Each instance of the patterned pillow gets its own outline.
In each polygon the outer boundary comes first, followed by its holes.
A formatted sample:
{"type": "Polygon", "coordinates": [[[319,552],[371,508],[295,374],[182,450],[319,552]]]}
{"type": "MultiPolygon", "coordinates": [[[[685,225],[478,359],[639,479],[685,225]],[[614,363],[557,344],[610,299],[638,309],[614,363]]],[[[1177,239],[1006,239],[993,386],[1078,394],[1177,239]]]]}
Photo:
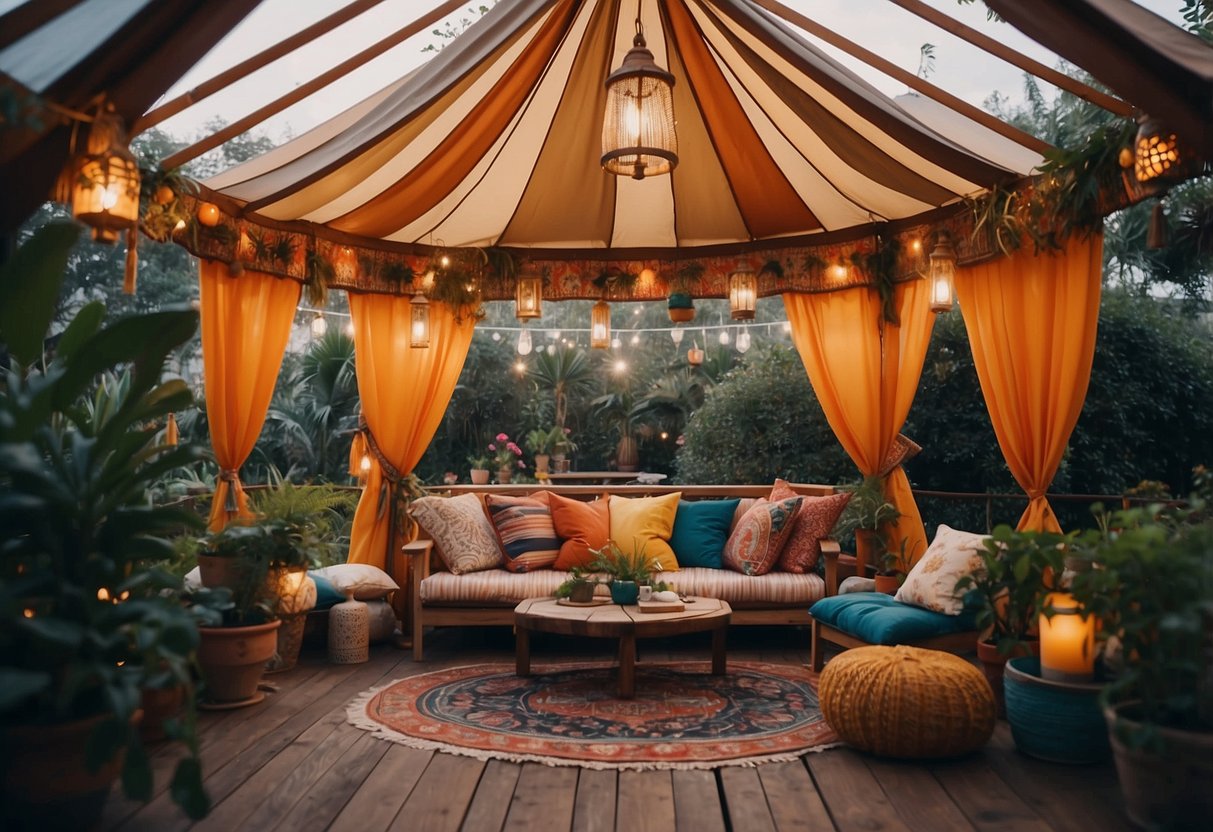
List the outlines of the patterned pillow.
{"type": "Polygon", "coordinates": [[[426,496],[413,501],[410,513],[433,539],[446,566],[452,574],[461,574],[494,568],[502,565],[504,557],[494,530],[477,495],[469,493],[453,497],[426,496]]]}
{"type": "Polygon", "coordinates": [[[485,503],[490,519],[494,526],[505,557],[505,567],[513,572],[524,572],[549,567],[556,561],[561,542],[555,531],[546,491],[531,497],[518,497],[486,495],[485,503]]]}
{"type": "MultiPolygon", "coordinates": [[[[850,492],[821,497],[805,496],[795,518],[793,530],[779,558],[778,569],[794,573],[807,573],[815,570],[820,556],[820,539],[828,537],[851,496],[850,492]]],[[[785,480],[777,479],[769,497],[772,502],[798,496],[785,480]]]]}
{"type": "Polygon", "coordinates": [[[897,601],[911,604],[948,615],[959,615],[964,609],[964,598],[955,594],[955,585],[961,577],[974,573],[984,568],[982,554],[987,536],[952,529],[940,523],[935,537],[922,557],[911,570],[895,597],[897,601]]]}
{"type": "Polygon", "coordinates": [[[737,525],[726,544],[723,555],[723,562],[726,567],[747,575],[757,576],[769,572],[777,561],[783,546],[793,530],[795,517],[803,498],[797,497],[775,502],[759,499],[737,525]]]}

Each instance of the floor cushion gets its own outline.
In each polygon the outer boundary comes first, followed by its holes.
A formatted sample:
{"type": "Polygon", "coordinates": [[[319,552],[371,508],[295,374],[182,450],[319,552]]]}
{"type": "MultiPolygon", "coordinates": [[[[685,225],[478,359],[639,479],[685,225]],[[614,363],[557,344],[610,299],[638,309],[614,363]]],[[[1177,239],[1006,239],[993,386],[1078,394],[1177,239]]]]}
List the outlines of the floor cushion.
{"type": "Polygon", "coordinates": [[[902,645],[861,647],[844,652],[832,660],[821,673],[818,692],[822,715],[843,741],[858,749],[882,756],[912,759],[946,758],[969,753],[986,744],[994,730],[996,718],[994,695],[982,672],[963,659],[949,653],[902,645]]]}
{"type": "Polygon", "coordinates": [[[723,549],[728,539],[734,515],[740,500],[736,499],[686,501],[679,502],[672,532],[669,542],[680,567],[703,567],[720,569],[723,565],[722,560],[723,549]]]}
{"type": "Polygon", "coordinates": [[[813,605],[809,611],[813,618],[870,644],[881,645],[909,644],[933,637],[975,629],[974,611],[967,610],[958,615],[947,615],[900,602],[885,593],[859,592],[825,598],[813,605]]]}

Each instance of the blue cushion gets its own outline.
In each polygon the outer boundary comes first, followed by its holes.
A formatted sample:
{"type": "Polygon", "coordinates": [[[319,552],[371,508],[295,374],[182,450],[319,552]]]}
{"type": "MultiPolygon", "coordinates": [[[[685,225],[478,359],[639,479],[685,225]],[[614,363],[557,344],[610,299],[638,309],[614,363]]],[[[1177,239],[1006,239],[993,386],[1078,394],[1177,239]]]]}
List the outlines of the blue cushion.
{"type": "Polygon", "coordinates": [[[954,617],[897,601],[891,596],[883,593],[861,592],[825,598],[815,603],[808,612],[817,620],[871,644],[885,645],[910,644],[928,638],[975,629],[974,611],[969,609],[954,617]]]}
{"type": "Polygon", "coordinates": [[[317,589],[316,610],[326,610],[345,600],[345,596],[339,592],[331,581],[325,577],[314,572],[309,572],[309,576],[314,580],[317,589]]]}
{"type": "Polygon", "coordinates": [[[733,517],[739,503],[739,499],[684,501],[679,502],[669,543],[674,552],[679,565],[683,567],[698,567],[723,568],[722,553],[728,539],[733,517]]]}

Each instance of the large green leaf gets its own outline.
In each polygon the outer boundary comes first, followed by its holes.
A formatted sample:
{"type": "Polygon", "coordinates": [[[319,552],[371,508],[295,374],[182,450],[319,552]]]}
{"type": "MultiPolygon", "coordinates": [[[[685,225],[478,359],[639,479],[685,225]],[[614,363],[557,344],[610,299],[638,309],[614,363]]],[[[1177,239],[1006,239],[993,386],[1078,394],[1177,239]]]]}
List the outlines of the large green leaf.
{"type": "Polygon", "coordinates": [[[10,667],[0,667],[0,713],[16,705],[26,698],[44,690],[50,685],[52,678],[49,673],[10,667]]]}
{"type": "Polygon", "coordinates": [[[96,334],[106,314],[106,307],[98,301],[94,301],[81,308],[61,335],[57,344],[57,353],[62,356],[69,357],[89,338],[96,334]]]}
{"type": "Polygon", "coordinates": [[[52,320],[69,253],[81,229],[77,224],[55,222],[43,226],[0,267],[0,296],[5,300],[0,306],[0,338],[23,365],[29,365],[41,358],[43,341],[52,320]]]}

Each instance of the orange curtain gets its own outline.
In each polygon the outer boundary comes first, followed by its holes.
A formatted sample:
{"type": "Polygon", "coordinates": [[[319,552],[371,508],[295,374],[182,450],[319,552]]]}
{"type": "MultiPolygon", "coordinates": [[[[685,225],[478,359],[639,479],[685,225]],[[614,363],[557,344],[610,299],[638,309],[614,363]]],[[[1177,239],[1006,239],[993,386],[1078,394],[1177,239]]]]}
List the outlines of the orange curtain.
{"type": "Polygon", "coordinates": [[[459,377],[471,341],[474,323],[467,315],[458,323],[452,310],[442,303],[430,302],[430,347],[413,349],[410,345],[411,312],[410,297],[351,293],[349,300],[355,332],[356,369],[362,412],[368,428],[367,445],[371,452],[370,471],[366,475],[366,486],[355,513],[348,561],[384,567],[389,544],[391,471],[384,471],[383,461],[401,476],[410,473],[425,451],[441,421],[459,377]]]}
{"type": "Polygon", "coordinates": [[[901,324],[881,324],[882,302],[875,289],[864,287],[817,294],[784,293],[783,298],[795,343],[829,423],[845,450],[865,476],[884,474],[884,494],[900,510],[901,518],[884,531],[892,549],[898,551],[904,539],[906,554],[915,561],[926,550],[926,533],[906,475],[900,464],[886,473],[883,469],[909,411],[920,377],[935,318],[928,308],[929,288],[926,280],[916,280],[896,285],[894,302],[901,324]]]}
{"type": "Polygon", "coordinates": [[[1083,406],[1094,352],[1101,292],[1102,234],[1084,238],[1071,237],[1063,254],[1039,256],[1024,248],[1009,256],[962,269],[957,275],[956,288],[983,393],[999,444],[1012,474],[1031,500],[1017,527],[1022,530],[1060,531],[1059,524],[1045,496],[1083,406]]]}
{"type": "Polygon", "coordinates": [[[230,277],[226,264],[205,260],[200,262],[200,316],[206,404],[212,444],[220,470],[211,508],[209,527],[213,532],[221,529],[234,517],[250,517],[245,494],[238,478],[238,470],[252,450],[262,428],[280,368],[302,286],[298,282],[248,270],[239,277],[230,277]]]}

